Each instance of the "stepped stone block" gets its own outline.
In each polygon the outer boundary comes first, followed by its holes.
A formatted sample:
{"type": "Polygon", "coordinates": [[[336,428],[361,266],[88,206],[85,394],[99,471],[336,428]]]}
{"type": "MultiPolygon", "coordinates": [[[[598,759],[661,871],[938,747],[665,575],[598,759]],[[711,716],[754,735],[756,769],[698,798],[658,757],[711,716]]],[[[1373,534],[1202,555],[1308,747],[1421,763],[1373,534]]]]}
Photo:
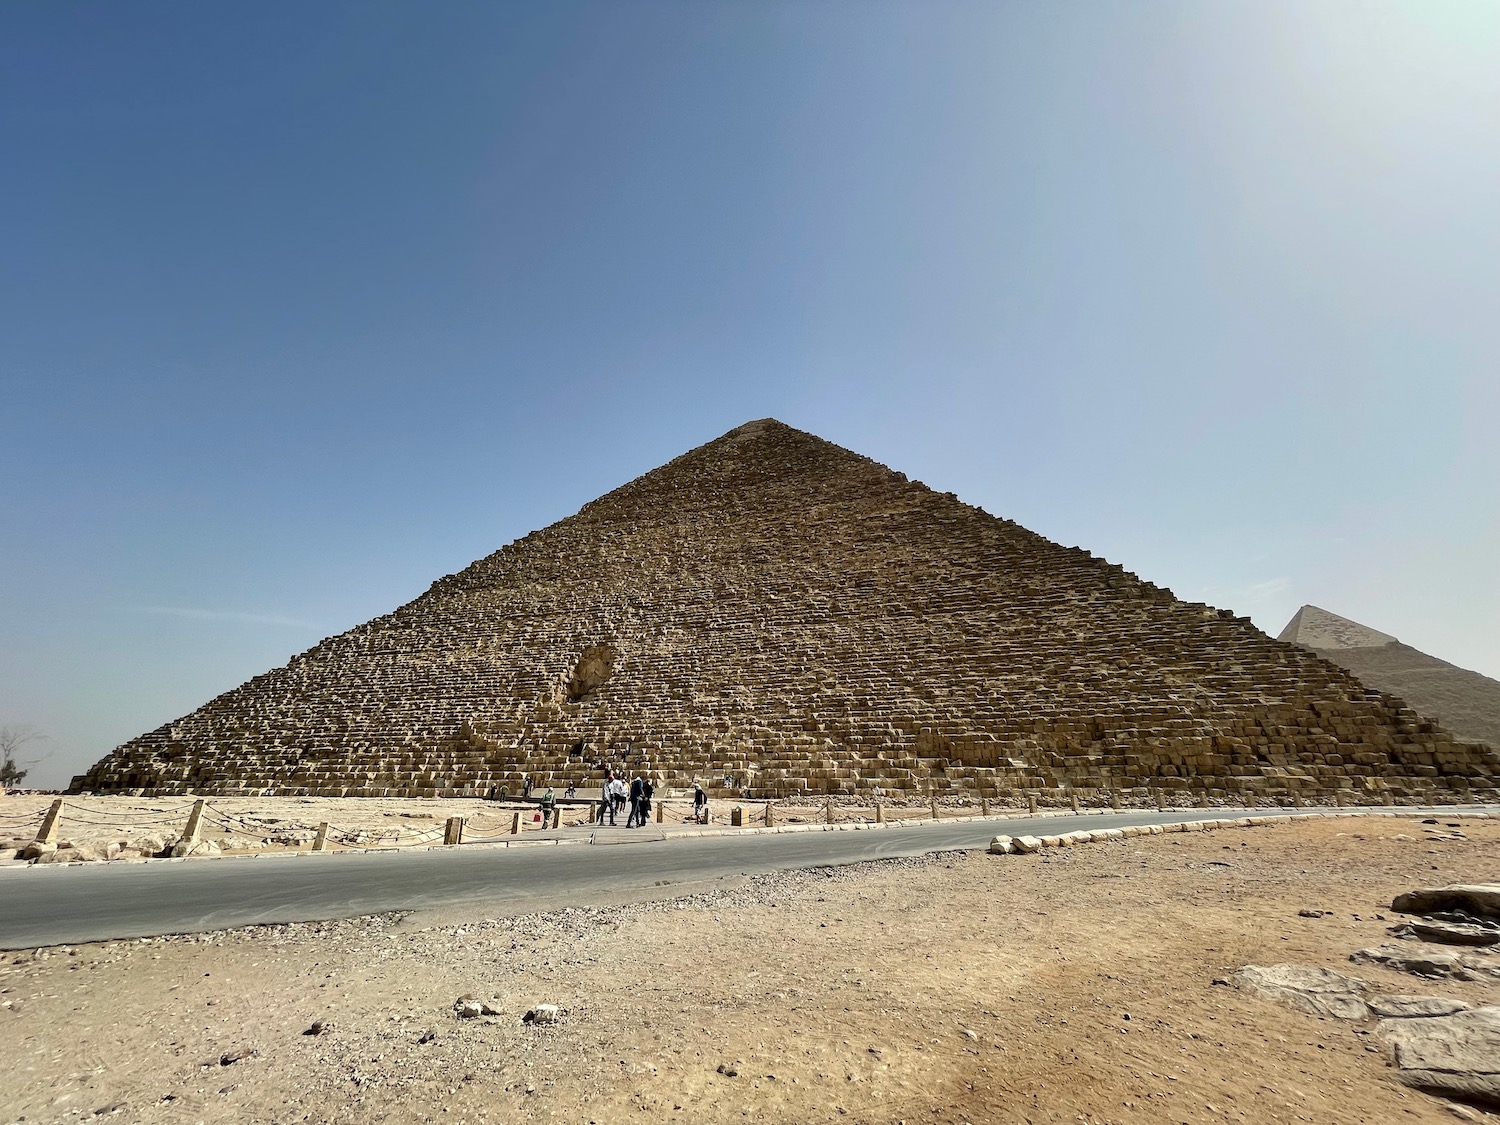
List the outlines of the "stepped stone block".
{"type": "Polygon", "coordinates": [[[595,785],[603,766],[650,770],[665,784],[778,796],[883,790],[1067,803],[1066,788],[1099,805],[1116,793],[1152,802],[1161,791],[1239,800],[1495,800],[1496,752],[1464,741],[1312,652],[1272,639],[1230,612],[1187,602],[1081,549],[1063,547],[853,453],[769,419],[744,425],[439,581],[412,603],[322,643],[171,723],[123,744],[74,781],[73,790],[212,794],[262,791],[424,795],[520,789],[528,775],[540,786],[595,785]]]}

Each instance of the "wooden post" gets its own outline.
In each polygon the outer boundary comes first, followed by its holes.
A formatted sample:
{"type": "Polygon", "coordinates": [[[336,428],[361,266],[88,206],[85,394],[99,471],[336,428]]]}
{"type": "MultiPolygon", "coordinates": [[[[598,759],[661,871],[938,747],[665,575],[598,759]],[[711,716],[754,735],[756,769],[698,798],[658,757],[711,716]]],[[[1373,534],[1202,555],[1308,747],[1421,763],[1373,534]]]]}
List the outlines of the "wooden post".
{"type": "Polygon", "coordinates": [[[1334,801],[1335,807],[1343,808],[1344,803],[1343,789],[1335,788],[1334,793],[1334,801]]]}
{"type": "Polygon", "coordinates": [[[594,802],[589,802],[588,821],[589,824],[595,824],[598,816],[598,804],[594,802]]]}
{"type": "Polygon", "coordinates": [[[1110,805],[1113,810],[1119,810],[1121,806],[1120,798],[1117,791],[1111,791],[1110,798],[1110,805]]]}
{"type": "Polygon", "coordinates": [[[769,800],[765,805],[764,822],[766,827],[774,827],[774,817],[772,804],[769,800]]]}
{"type": "Polygon", "coordinates": [[[182,837],[186,841],[196,841],[200,838],[201,826],[201,821],[205,804],[205,800],[199,799],[195,801],[182,837]]]}
{"type": "Polygon", "coordinates": [[[444,845],[457,845],[461,843],[465,818],[459,816],[447,818],[444,840],[444,845]]]}
{"type": "Polygon", "coordinates": [[[1076,791],[1070,791],[1070,804],[1073,813],[1077,814],[1081,811],[1078,797],[1076,791]]]}
{"type": "Polygon", "coordinates": [[[1027,800],[1029,813],[1035,815],[1038,810],[1038,802],[1037,797],[1033,794],[1028,794],[1027,800]]]}
{"type": "Polygon", "coordinates": [[[732,808],[731,815],[731,825],[735,827],[739,827],[743,826],[743,811],[741,806],[736,805],[732,808]]]}
{"type": "Polygon", "coordinates": [[[513,816],[510,832],[513,835],[519,835],[521,832],[522,820],[522,814],[518,810],[513,816]]]}
{"type": "Polygon", "coordinates": [[[981,816],[987,817],[989,814],[989,802],[987,797],[981,797],[981,816]]]}
{"type": "Polygon", "coordinates": [[[1159,811],[1166,811],[1167,807],[1167,803],[1165,790],[1158,789],[1156,793],[1156,804],[1159,811]]]}
{"type": "Polygon", "coordinates": [[[874,810],[876,823],[884,823],[885,819],[883,805],[877,802],[874,810]]]}
{"type": "Polygon", "coordinates": [[[935,794],[931,796],[930,805],[931,818],[935,820],[939,819],[939,810],[936,796],[935,794]]]}
{"type": "Polygon", "coordinates": [[[834,812],[831,798],[825,802],[825,815],[826,823],[830,824],[834,824],[834,812]]]}
{"type": "Polygon", "coordinates": [[[35,838],[36,843],[52,844],[56,842],[58,827],[64,806],[64,799],[59,798],[54,801],[46,814],[35,838]]]}
{"type": "Polygon", "coordinates": [[[319,824],[315,838],[312,844],[311,850],[315,852],[321,852],[326,850],[329,825],[326,821],[319,824]]]}

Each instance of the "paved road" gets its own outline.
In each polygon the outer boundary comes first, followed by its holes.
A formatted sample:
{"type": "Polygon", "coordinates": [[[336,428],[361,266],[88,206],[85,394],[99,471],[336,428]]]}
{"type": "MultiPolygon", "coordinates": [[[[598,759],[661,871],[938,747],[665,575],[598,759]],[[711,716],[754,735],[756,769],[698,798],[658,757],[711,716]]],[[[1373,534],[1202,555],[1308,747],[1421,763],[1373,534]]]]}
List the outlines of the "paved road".
{"type": "Polygon", "coordinates": [[[615,843],[501,850],[480,846],[352,855],[318,855],[200,860],[123,865],[43,866],[0,871],[0,950],[208,930],[253,924],[329,919],[392,910],[483,904],[498,914],[544,895],[553,902],[586,906],[610,894],[654,885],[923,854],[930,851],[985,846],[995,833],[1034,834],[1245,815],[1246,809],[1172,812],[1138,811],[1035,819],[1026,817],[857,831],[712,836],[696,838],[615,843]]]}

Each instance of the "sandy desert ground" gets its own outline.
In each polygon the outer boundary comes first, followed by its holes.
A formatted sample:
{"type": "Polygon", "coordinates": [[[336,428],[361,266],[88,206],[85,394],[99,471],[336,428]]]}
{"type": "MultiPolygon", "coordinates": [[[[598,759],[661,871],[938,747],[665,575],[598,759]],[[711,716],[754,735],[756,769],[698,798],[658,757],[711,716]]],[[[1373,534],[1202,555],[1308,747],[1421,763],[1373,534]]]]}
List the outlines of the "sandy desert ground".
{"type": "MultiPolygon", "coordinates": [[[[1401,1087],[1369,1028],[1302,1014],[1219,984],[1245,963],[1301,962],[1354,972],[1381,990],[1494,1000],[1495,984],[1418,981],[1383,968],[1348,965],[1351,951],[1388,941],[1391,896],[1414,886],[1483,880],[1500,860],[1500,821],[1358,818],[1134,838],[1023,857],[964,853],[655,890],[650,901],[612,901],[506,918],[472,907],[446,914],[398,915],[6,954],[0,961],[0,1122],[426,1122],[809,1121],[882,1123],[1453,1122],[1448,1103],[1401,1087]],[[491,1003],[499,1015],[460,1020],[453,1003],[465,994],[491,1003]],[[561,1020],[548,1028],[522,1022],[538,1002],[559,1005],[561,1020]]],[[[48,873],[11,871],[0,879],[48,877],[48,873]]]]}

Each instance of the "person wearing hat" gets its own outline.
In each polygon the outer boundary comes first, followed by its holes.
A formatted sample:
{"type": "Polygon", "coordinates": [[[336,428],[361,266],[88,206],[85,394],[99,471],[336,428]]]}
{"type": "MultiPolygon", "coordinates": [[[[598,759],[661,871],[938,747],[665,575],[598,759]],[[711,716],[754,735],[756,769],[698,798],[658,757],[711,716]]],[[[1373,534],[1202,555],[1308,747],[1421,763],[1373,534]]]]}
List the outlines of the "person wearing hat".
{"type": "Polygon", "coordinates": [[[553,822],[556,814],[555,797],[553,788],[549,786],[541,798],[542,827],[544,831],[549,827],[558,827],[553,822]]]}

